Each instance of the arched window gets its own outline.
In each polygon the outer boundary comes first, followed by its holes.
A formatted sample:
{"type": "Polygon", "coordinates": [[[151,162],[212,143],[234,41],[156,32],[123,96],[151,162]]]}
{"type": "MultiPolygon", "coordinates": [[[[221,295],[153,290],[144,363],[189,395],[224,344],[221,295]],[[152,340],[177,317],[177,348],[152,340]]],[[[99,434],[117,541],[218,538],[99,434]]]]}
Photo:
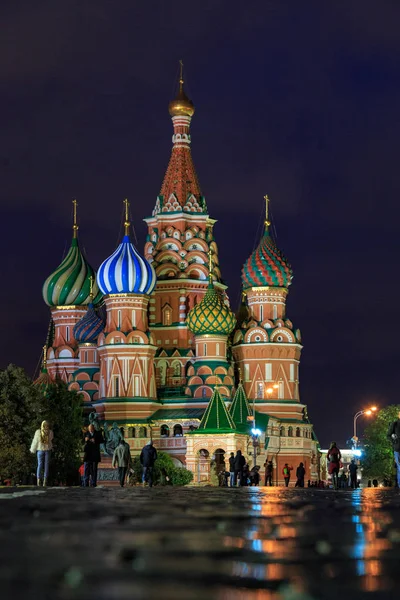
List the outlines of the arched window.
{"type": "Polygon", "coordinates": [[[128,438],[135,438],[135,428],[133,427],[129,427],[128,430],[128,438]]]}
{"type": "Polygon", "coordinates": [[[177,361],[172,364],[173,370],[173,376],[176,377],[180,377],[181,375],[181,365],[179,361],[177,361]]]}
{"type": "Polygon", "coordinates": [[[301,437],[301,431],[299,427],[297,427],[296,430],[296,437],[301,437]]]}
{"type": "Polygon", "coordinates": [[[173,429],[173,436],[176,437],[182,437],[183,435],[183,429],[181,425],[180,424],[176,424],[173,429]]]}
{"type": "Polygon", "coordinates": [[[288,429],[288,435],[289,437],[293,437],[293,427],[290,426],[288,429]]]}
{"type": "Polygon", "coordinates": [[[161,426],[160,432],[160,436],[164,438],[167,437],[169,437],[169,427],[165,424],[161,426]]]}
{"type": "Polygon", "coordinates": [[[280,429],[280,435],[281,437],[285,437],[286,436],[285,427],[281,426],[280,429]]]}
{"type": "Polygon", "coordinates": [[[172,324],[172,311],[171,307],[167,304],[163,307],[162,312],[162,324],[168,326],[172,324]]]}
{"type": "Polygon", "coordinates": [[[143,426],[142,425],[139,429],[139,438],[146,438],[147,436],[147,428],[143,426]]]}

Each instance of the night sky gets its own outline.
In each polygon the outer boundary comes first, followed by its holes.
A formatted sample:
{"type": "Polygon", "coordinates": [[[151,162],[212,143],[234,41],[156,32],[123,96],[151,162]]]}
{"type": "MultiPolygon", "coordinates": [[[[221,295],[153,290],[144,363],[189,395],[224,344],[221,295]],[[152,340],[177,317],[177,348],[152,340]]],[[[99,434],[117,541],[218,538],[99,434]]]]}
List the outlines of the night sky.
{"type": "Polygon", "coordinates": [[[263,195],[269,193],[278,246],[290,260],[295,274],[288,298],[287,315],[302,332],[301,394],[323,447],[333,438],[342,444],[352,433],[352,415],[372,401],[382,406],[398,402],[399,303],[400,93],[400,6],[398,2],[288,2],[281,0],[254,2],[207,0],[200,2],[107,0],[31,1],[1,3],[0,92],[1,253],[2,291],[0,298],[0,367],[16,362],[34,375],[47,331],[49,312],[41,297],[42,283],[60,262],[71,240],[72,197],[79,199],[80,240],[94,268],[115,249],[121,230],[122,199],[129,197],[139,247],[142,251],[147,228],[141,219],[151,214],[170,155],[172,129],[167,105],[176,88],[179,58],[185,61],[187,92],[197,106],[191,129],[194,161],[211,216],[219,220],[214,230],[220,251],[221,269],[234,308],[240,299],[240,269],[261,234],[263,195]]]}

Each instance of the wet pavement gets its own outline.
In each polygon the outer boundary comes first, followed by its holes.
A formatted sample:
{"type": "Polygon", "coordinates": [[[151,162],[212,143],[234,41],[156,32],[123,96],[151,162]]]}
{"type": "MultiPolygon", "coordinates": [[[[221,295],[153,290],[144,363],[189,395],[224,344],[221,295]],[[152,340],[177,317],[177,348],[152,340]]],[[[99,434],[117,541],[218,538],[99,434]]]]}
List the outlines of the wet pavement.
{"type": "Polygon", "coordinates": [[[222,488],[99,488],[95,489],[75,488],[4,488],[0,490],[0,595],[1,599],[70,600],[154,599],[283,600],[389,598],[397,596],[400,584],[400,493],[396,490],[369,489],[339,492],[307,489],[259,488],[226,489],[222,488]]]}

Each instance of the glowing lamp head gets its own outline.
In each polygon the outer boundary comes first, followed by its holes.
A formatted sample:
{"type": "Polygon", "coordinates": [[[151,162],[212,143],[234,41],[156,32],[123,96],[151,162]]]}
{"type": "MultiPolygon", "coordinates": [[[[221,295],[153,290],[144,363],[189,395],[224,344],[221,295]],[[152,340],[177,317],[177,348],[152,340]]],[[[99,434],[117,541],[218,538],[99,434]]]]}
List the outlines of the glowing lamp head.
{"type": "Polygon", "coordinates": [[[251,431],[252,435],[258,437],[261,435],[261,431],[257,428],[252,428],[251,431]]]}
{"type": "Polygon", "coordinates": [[[279,387],[279,385],[278,384],[274,384],[273,387],[274,389],[278,389],[279,387]]]}
{"type": "Polygon", "coordinates": [[[371,411],[376,412],[378,409],[378,407],[376,406],[372,406],[370,409],[371,411]]]}
{"type": "Polygon", "coordinates": [[[273,388],[267,388],[267,394],[272,394],[273,390],[273,388]]]}
{"type": "Polygon", "coordinates": [[[357,449],[353,451],[354,456],[358,457],[358,458],[362,456],[362,451],[358,449],[357,449]]]}
{"type": "Polygon", "coordinates": [[[370,410],[365,411],[365,413],[368,417],[369,416],[372,414],[372,410],[368,409],[370,410]]]}

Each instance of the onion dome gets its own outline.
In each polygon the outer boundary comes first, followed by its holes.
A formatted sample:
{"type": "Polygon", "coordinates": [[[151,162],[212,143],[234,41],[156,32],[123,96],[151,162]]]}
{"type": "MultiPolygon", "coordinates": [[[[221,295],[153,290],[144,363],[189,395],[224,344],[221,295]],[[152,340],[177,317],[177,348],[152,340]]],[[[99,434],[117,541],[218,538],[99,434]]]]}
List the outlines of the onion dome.
{"type": "Polygon", "coordinates": [[[186,95],[183,88],[184,81],[183,78],[183,64],[180,60],[180,72],[179,87],[179,91],[175,99],[169,103],[169,113],[171,117],[178,116],[187,116],[192,117],[195,111],[195,108],[193,103],[186,95]]]}
{"type": "Polygon", "coordinates": [[[293,277],[293,273],[290,265],[282,253],[277,247],[269,232],[268,209],[268,198],[266,195],[267,207],[267,217],[265,223],[265,231],[258,246],[245,263],[242,270],[242,283],[244,289],[255,287],[288,287],[291,283],[293,277]]]}
{"type": "Polygon", "coordinates": [[[88,306],[87,312],[76,324],[73,330],[75,339],[79,343],[95,343],[98,337],[104,328],[104,322],[96,313],[92,301],[88,306]]]}
{"type": "Polygon", "coordinates": [[[103,262],[99,268],[97,276],[98,285],[103,294],[107,295],[112,294],[151,294],[156,284],[156,275],[153,266],[143,257],[138,252],[130,240],[129,231],[130,224],[128,220],[128,211],[129,203],[125,201],[126,212],[125,219],[125,234],[121,243],[112,255],[103,262]]]}
{"type": "MultiPolygon", "coordinates": [[[[95,276],[95,272],[84,257],[80,249],[77,236],[78,226],[76,223],[76,208],[77,204],[74,200],[74,213],[73,236],[70,248],[65,258],[58,267],[46,280],[43,286],[43,298],[47,305],[52,307],[57,306],[76,306],[89,304],[90,299],[91,278],[95,276]]],[[[101,299],[101,294],[96,283],[93,289],[95,304],[101,299]]]]}
{"type": "Polygon", "coordinates": [[[196,335],[211,334],[229,335],[233,330],[236,323],[236,319],[233,313],[224,303],[219,293],[216,291],[212,282],[208,285],[207,291],[200,303],[190,310],[186,320],[187,325],[190,331],[196,335]]]}

